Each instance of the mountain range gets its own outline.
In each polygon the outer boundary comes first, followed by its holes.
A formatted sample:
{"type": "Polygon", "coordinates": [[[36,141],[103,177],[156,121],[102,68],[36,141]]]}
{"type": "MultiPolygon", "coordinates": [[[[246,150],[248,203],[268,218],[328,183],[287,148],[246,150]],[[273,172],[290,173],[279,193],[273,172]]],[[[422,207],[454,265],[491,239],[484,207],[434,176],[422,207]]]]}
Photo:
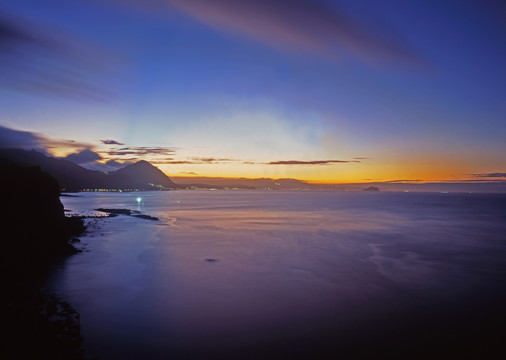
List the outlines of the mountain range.
{"type": "Polygon", "coordinates": [[[68,160],[50,157],[34,150],[29,151],[21,149],[0,149],[0,163],[12,163],[25,166],[37,166],[44,171],[56,179],[59,183],[62,190],[67,191],[77,191],[85,189],[126,189],[149,190],[161,190],[175,188],[179,187],[171,179],[160,170],[146,161],[142,160],[113,172],[107,173],[90,170],[68,160]]]}
{"type": "Polygon", "coordinates": [[[491,180],[452,182],[432,182],[420,183],[404,181],[336,184],[314,184],[295,179],[280,179],[262,178],[252,179],[240,178],[198,177],[174,177],[176,183],[159,169],[148,162],[142,160],[110,173],[87,169],[69,160],[50,157],[34,150],[29,151],[20,149],[0,149],[0,165],[12,163],[27,166],[37,166],[57,180],[64,191],[79,191],[85,189],[125,189],[150,190],[206,188],[229,189],[305,190],[348,191],[359,191],[371,187],[375,187],[385,191],[444,192],[469,192],[506,193],[506,181],[499,179],[495,181],[491,180]]]}

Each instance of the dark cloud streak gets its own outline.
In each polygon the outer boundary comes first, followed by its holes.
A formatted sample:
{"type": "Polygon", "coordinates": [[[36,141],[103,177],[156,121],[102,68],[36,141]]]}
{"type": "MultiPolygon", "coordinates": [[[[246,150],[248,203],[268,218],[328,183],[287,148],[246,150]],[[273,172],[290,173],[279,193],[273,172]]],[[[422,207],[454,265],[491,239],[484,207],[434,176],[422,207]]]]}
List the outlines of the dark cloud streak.
{"type": "Polygon", "coordinates": [[[494,173],[489,173],[475,174],[471,174],[472,176],[482,178],[506,178],[506,172],[498,172],[494,173]]]}
{"type": "Polygon", "coordinates": [[[22,18],[17,17],[11,13],[0,12],[0,86],[12,90],[31,93],[48,94],[71,98],[101,101],[109,101],[112,97],[102,80],[108,78],[111,71],[112,57],[102,49],[87,43],[74,36],[65,33],[60,29],[54,28],[22,18]]]}
{"type": "Polygon", "coordinates": [[[318,160],[308,161],[292,160],[288,160],[286,161],[274,161],[266,163],[263,164],[268,165],[326,165],[342,163],[360,163],[360,161],[356,160],[318,160]]]}
{"type": "Polygon", "coordinates": [[[50,139],[39,133],[26,131],[17,130],[5,127],[0,125],[0,148],[19,148],[27,150],[33,149],[47,154],[48,149],[64,146],[81,150],[94,148],[89,144],[77,142],[73,140],[60,140],[50,139]]]}
{"type": "MultiPolygon", "coordinates": [[[[388,62],[418,64],[423,63],[419,56],[409,47],[401,36],[378,26],[371,29],[365,20],[360,21],[352,18],[344,10],[317,0],[166,0],[167,3],[206,24],[217,29],[234,34],[241,34],[279,49],[289,49],[332,57],[341,56],[343,52],[350,52],[369,63],[388,62]]],[[[143,6],[152,6],[158,0],[144,1],[136,1],[143,6]]]]}
{"type": "Polygon", "coordinates": [[[37,133],[25,131],[16,130],[5,127],[0,125],[0,148],[13,148],[34,149],[45,148],[44,144],[48,140],[42,135],[37,133]]]}
{"type": "Polygon", "coordinates": [[[105,140],[100,140],[103,144],[108,145],[124,145],[124,143],[121,143],[117,141],[111,139],[107,139],[105,140]]]}
{"type": "Polygon", "coordinates": [[[150,160],[151,163],[156,164],[181,165],[180,164],[202,165],[209,164],[219,164],[233,162],[239,162],[240,160],[228,158],[201,157],[192,157],[187,160],[179,160],[172,158],[162,159],[158,159],[150,160]]]}
{"type": "Polygon", "coordinates": [[[161,165],[164,164],[170,165],[189,164],[200,164],[193,161],[181,160],[172,160],[168,159],[166,160],[156,160],[150,161],[150,163],[155,164],[161,165]]]}
{"type": "Polygon", "coordinates": [[[102,152],[100,153],[106,154],[110,156],[121,156],[132,155],[139,156],[156,155],[173,155],[176,151],[176,149],[171,147],[121,147],[123,148],[114,149],[102,152]]]}
{"type": "Polygon", "coordinates": [[[231,162],[237,161],[239,160],[228,158],[222,158],[204,157],[192,157],[191,159],[196,161],[196,163],[212,163],[231,162]]]}

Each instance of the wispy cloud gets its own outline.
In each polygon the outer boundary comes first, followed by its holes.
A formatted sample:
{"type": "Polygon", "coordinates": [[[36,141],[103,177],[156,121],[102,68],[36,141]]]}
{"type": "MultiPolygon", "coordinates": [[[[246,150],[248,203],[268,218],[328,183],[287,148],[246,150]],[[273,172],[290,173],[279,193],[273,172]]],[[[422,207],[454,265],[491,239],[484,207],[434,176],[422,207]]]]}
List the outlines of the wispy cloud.
{"type": "Polygon", "coordinates": [[[105,161],[105,165],[116,168],[120,168],[125,166],[134,162],[134,160],[128,160],[121,162],[111,159],[106,162],[105,161]]]}
{"type": "Polygon", "coordinates": [[[81,164],[80,165],[88,169],[93,170],[105,172],[112,172],[124,167],[135,162],[136,158],[132,161],[121,161],[121,162],[114,160],[109,160],[104,163],[104,162],[95,161],[81,164]]]}
{"type": "MultiPolygon", "coordinates": [[[[206,24],[212,27],[234,35],[240,34],[280,49],[289,49],[334,57],[338,56],[344,51],[350,52],[370,63],[385,61],[420,63],[420,58],[400,35],[380,27],[370,28],[368,22],[355,20],[342,9],[319,0],[166,0],[167,3],[206,24]]],[[[156,4],[157,0],[146,1],[133,0],[144,7],[156,4]]]]}
{"type": "Polygon", "coordinates": [[[117,161],[113,159],[110,159],[104,162],[105,159],[98,153],[90,149],[85,149],[80,151],[67,155],[64,159],[71,161],[90,170],[95,170],[105,172],[111,172],[117,170],[134,162],[135,161],[129,160],[117,161]]]}
{"type": "Polygon", "coordinates": [[[343,163],[359,163],[362,161],[356,160],[314,160],[310,161],[294,160],[287,160],[267,162],[245,161],[237,159],[229,158],[200,157],[199,157],[192,157],[185,160],[181,160],[172,158],[161,159],[152,161],[153,163],[158,164],[174,164],[172,165],[185,164],[197,165],[202,164],[214,164],[235,163],[239,163],[243,165],[327,165],[343,163]]]}
{"type": "Polygon", "coordinates": [[[380,183],[415,183],[424,182],[424,180],[418,179],[397,179],[395,180],[383,181],[380,183]]]}
{"type": "Polygon", "coordinates": [[[109,139],[105,139],[107,140],[99,140],[103,143],[101,144],[110,145],[124,145],[124,143],[121,143],[115,140],[109,139]]]}
{"type": "Polygon", "coordinates": [[[176,153],[176,148],[170,147],[124,147],[105,151],[101,152],[110,156],[121,156],[132,155],[136,156],[159,155],[172,155],[176,153]]]}
{"type": "Polygon", "coordinates": [[[473,174],[469,174],[475,177],[482,178],[506,178],[506,172],[497,172],[495,173],[489,173],[473,174]]]}
{"type": "Polygon", "coordinates": [[[11,90],[49,94],[67,97],[108,101],[111,97],[102,82],[111,72],[112,57],[103,50],[61,30],[22,18],[9,13],[0,12],[0,86],[11,90]]]}
{"type": "Polygon", "coordinates": [[[126,166],[137,158],[127,159],[108,159],[103,157],[99,152],[95,151],[95,147],[91,144],[83,143],[72,140],[61,140],[48,138],[41,134],[33,132],[11,129],[0,125],[0,148],[19,148],[27,150],[36,150],[48,156],[53,156],[52,151],[63,148],[73,151],[75,151],[60,159],[65,159],[73,162],[91,170],[105,171],[110,172],[126,166]]]}
{"type": "Polygon", "coordinates": [[[192,157],[191,159],[195,161],[197,163],[206,163],[210,164],[211,163],[215,163],[230,162],[239,161],[239,160],[228,158],[224,158],[204,157],[192,157]]]}
{"type": "Polygon", "coordinates": [[[270,165],[326,165],[342,163],[359,163],[362,161],[356,160],[316,160],[308,161],[292,160],[289,160],[285,161],[274,161],[263,164],[270,165]]]}
{"type": "Polygon", "coordinates": [[[230,158],[226,158],[204,157],[188,157],[190,158],[182,159],[167,158],[161,159],[156,159],[150,160],[151,163],[156,164],[165,164],[172,165],[189,164],[193,165],[212,164],[219,164],[233,162],[241,162],[241,160],[234,159],[230,158]]]}
{"type": "Polygon", "coordinates": [[[0,148],[21,148],[27,150],[33,149],[41,152],[46,153],[52,149],[62,147],[74,149],[78,151],[86,149],[93,149],[93,146],[87,143],[78,142],[73,140],[50,139],[42,134],[35,132],[25,131],[8,128],[0,125],[0,148]]]}
{"type": "Polygon", "coordinates": [[[41,134],[27,131],[23,131],[11,129],[0,125],[0,148],[13,148],[36,149],[45,147],[44,144],[48,140],[41,134]]]}
{"type": "Polygon", "coordinates": [[[150,163],[158,165],[168,164],[167,165],[173,164],[171,165],[190,164],[194,164],[197,162],[186,160],[177,160],[169,159],[165,159],[163,160],[150,160],[150,163]]]}

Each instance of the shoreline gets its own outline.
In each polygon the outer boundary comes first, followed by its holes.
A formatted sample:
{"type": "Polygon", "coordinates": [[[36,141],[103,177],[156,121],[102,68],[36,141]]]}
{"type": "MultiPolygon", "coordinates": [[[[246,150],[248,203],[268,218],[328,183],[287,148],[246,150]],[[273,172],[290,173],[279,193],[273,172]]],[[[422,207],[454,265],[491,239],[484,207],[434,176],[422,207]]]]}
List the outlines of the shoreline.
{"type": "Polygon", "coordinates": [[[1,166],[0,191],[4,204],[0,218],[5,235],[0,250],[0,279],[4,285],[5,293],[0,299],[0,310],[2,335],[0,351],[0,358],[53,359],[83,360],[88,358],[81,347],[82,339],[80,332],[79,315],[70,304],[52,293],[45,291],[44,284],[53,269],[70,256],[79,252],[73,244],[86,229],[83,218],[78,216],[66,216],[61,202],[58,183],[53,178],[36,167],[24,167],[11,164],[1,166]]]}
{"type": "MultiPolygon", "coordinates": [[[[288,336],[281,342],[267,342],[260,345],[251,343],[251,347],[242,348],[237,344],[237,352],[226,353],[231,357],[216,357],[221,359],[225,358],[248,358],[247,354],[251,354],[250,359],[263,358],[269,359],[272,354],[303,355],[307,358],[314,357],[319,350],[323,358],[327,355],[338,355],[353,358],[363,358],[377,354],[398,358],[426,358],[436,354],[443,354],[450,357],[458,354],[464,356],[468,355],[477,356],[490,353],[501,349],[500,342],[504,333],[502,329],[501,320],[506,318],[499,299],[505,299],[506,295],[502,290],[489,294],[479,293],[479,286],[474,294],[476,299],[468,297],[472,292],[456,303],[437,302],[425,305],[414,300],[403,312],[394,307],[395,312],[380,312],[379,317],[360,322],[353,322],[350,327],[342,330],[337,338],[334,325],[343,320],[336,315],[335,323],[330,320],[328,330],[325,323],[314,323],[314,336],[296,335],[298,330],[290,327],[286,329],[296,332],[277,333],[288,336]]],[[[213,263],[207,259],[219,259],[207,270],[214,271],[227,264],[227,258],[212,253],[197,259],[197,263],[213,263]]],[[[119,202],[110,205],[112,212],[118,212],[117,216],[123,216],[122,220],[132,224],[129,218],[132,210],[119,208],[123,205],[119,202]]],[[[192,348],[178,348],[174,342],[173,358],[183,357],[189,354],[204,355],[198,351],[193,352],[192,348]]],[[[89,216],[98,220],[85,221],[91,234],[102,222],[97,219],[107,216],[89,216]]],[[[62,307],[50,298],[44,304],[44,316],[48,316],[47,310],[62,307]]],[[[206,358],[213,358],[219,349],[211,346],[203,347],[206,358]]],[[[66,328],[70,336],[73,330],[72,313],[67,313],[70,318],[66,328]]],[[[64,357],[68,359],[90,359],[83,353],[77,357],[64,357]]],[[[252,338],[237,338],[239,344],[252,338]]],[[[156,348],[147,347],[140,350],[156,351],[156,348]]],[[[88,292],[92,296],[101,296],[97,293],[88,292]]],[[[87,351],[86,340],[82,351],[87,351]]],[[[80,334],[75,342],[83,340],[80,334]]],[[[116,238],[121,238],[122,234],[115,234],[116,238]]],[[[97,230],[97,237],[102,234],[97,230]]],[[[155,354],[153,359],[160,359],[155,354]]]]}
{"type": "MultiPolygon", "coordinates": [[[[2,264],[4,276],[4,288],[7,294],[1,301],[2,323],[3,333],[1,357],[6,358],[54,359],[61,358],[74,360],[95,359],[86,355],[82,346],[82,337],[80,331],[79,313],[70,304],[55,293],[47,291],[45,285],[51,274],[70,257],[82,251],[72,245],[80,240],[75,236],[79,236],[85,231],[84,227],[77,226],[64,245],[56,252],[47,256],[39,263],[33,264],[27,269],[11,264],[2,264]]],[[[82,218],[66,217],[70,222],[76,224],[76,219],[82,222],[82,218]]],[[[25,249],[24,255],[30,259],[35,254],[29,254],[30,250],[25,249]]],[[[22,263],[23,259],[15,259],[22,263]]]]}

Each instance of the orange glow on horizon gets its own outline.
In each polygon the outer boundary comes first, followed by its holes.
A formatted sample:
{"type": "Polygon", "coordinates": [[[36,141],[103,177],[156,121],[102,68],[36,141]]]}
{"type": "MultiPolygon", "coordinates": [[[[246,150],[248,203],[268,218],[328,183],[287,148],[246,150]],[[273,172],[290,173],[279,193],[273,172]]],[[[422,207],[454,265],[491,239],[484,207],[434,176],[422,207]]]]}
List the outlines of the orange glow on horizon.
{"type": "MultiPolygon", "coordinates": [[[[456,154],[443,154],[435,151],[431,153],[420,154],[408,153],[399,154],[379,153],[374,157],[361,159],[356,161],[316,164],[309,164],[311,160],[305,159],[299,164],[285,164],[276,159],[265,159],[248,162],[237,160],[220,159],[216,156],[208,163],[196,161],[201,157],[193,157],[194,154],[189,153],[163,163],[157,155],[140,156],[133,161],[145,160],[157,167],[170,177],[177,178],[194,178],[245,179],[249,180],[260,179],[292,179],[314,184],[346,184],[391,182],[389,181],[418,183],[429,182],[447,182],[473,180],[471,174],[481,172],[494,172],[495,164],[501,160],[489,156],[486,163],[481,157],[463,156],[456,154]],[[278,164],[269,164],[274,161],[278,164]]],[[[77,148],[70,143],[51,147],[47,150],[52,155],[60,158],[79,151],[83,148],[77,148]]],[[[105,157],[96,162],[103,164],[111,159],[104,155],[107,148],[101,151],[99,147],[92,149],[105,157]]],[[[321,159],[330,158],[321,156],[315,159],[321,159]]],[[[121,162],[122,158],[112,158],[121,162]]]]}
{"type": "Polygon", "coordinates": [[[449,155],[442,156],[438,153],[425,153],[427,154],[378,155],[379,161],[374,158],[358,162],[316,165],[282,165],[223,163],[195,165],[191,164],[179,165],[156,165],[169,176],[176,177],[211,177],[233,179],[245,178],[250,179],[266,178],[273,179],[295,179],[315,184],[338,184],[380,182],[405,180],[412,182],[450,181],[469,179],[475,168],[475,163],[479,164],[480,159],[472,159],[449,155]]]}

